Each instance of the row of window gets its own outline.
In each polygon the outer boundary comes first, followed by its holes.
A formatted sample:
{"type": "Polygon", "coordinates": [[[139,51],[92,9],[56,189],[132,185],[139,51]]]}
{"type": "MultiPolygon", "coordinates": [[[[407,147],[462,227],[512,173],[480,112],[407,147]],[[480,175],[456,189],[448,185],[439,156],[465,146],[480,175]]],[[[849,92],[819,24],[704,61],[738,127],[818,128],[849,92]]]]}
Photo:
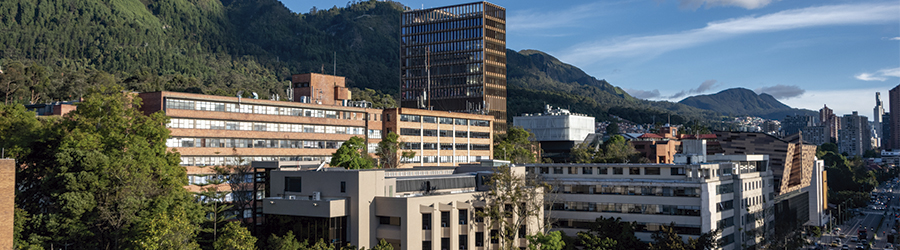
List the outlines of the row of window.
{"type": "Polygon", "coordinates": [[[403,16],[403,24],[410,24],[435,21],[447,18],[459,19],[453,21],[405,27],[402,28],[402,34],[410,34],[437,31],[440,30],[465,28],[477,26],[482,26],[482,18],[474,18],[462,19],[462,17],[469,16],[476,16],[480,15],[479,11],[475,5],[465,6],[450,7],[448,11],[438,11],[423,13],[411,13],[403,16]],[[445,13],[447,12],[454,13],[451,15],[442,15],[438,13],[445,13]]]}
{"type": "Polygon", "coordinates": [[[482,160],[490,159],[490,156],[415,156],[410,158],[404,157],[400,158],[402,163],[450,163],[454,162],[459,163],[478,162],[482,160]]]}
{"type": "Polygon", "coordinates": [[[632,195],[655,196],[694,197],[700,197],[701,189],[694,187],[665,187],[643,186],[625,186],[603,185],[561,185],[554,188],[553,192],[558,193],[591,194],[618,195],[632,195]]]}
{"type": "Polygon", "coordinates": [[[723,229],[729,227],[734,226],[734,216],[722,219],[721,219],[717,221],[717,228],[719,229],[723,229]]]}
{"type": "Polygon", "coordinates": [[[212,156],[182,156],[180,166],[210,166],[233,165],[248,165],[253,161],[328,161],[332,160],[330,155],[328,156],[243,156],[239,157],[235,156],[226,157],[212,156]]]}
{"type": "Polygon", "coordinates": [[[455,144],[451,143],[407,143],[409,142],[401,144],[401,149],[410,150],[455,150],[491,150],[491,144],[471,144],[459,143],[455,144]]]}
{"type": "MultiPolygon", "coordinates": [[[[583,229],[587,230],[592,229],[596,223],[595,220],[561,219],[554,223],[553,227],[558,228],[566,228],[583,229]]],[[[668,223],[655,223],[635,222],[635,232],[656,232],[661,230],[663,226],[668,227],[672,224],[668,223]]],[[[690,225],[674,224],[673,230],[680,235],[701,235],[701,227],[698,225],[690,225]]]]}
{"type": "Polygon", "coordinates": [[[166,98],[166,109],[173,109],[197,110],[257,114],[275,115],[296,116],[358,120],[364,120],[366,113],[361,112],[357,112],[315,109],[283,107],[263,105],[245,104],[187,100],[180,99],[166,98]]]}
{"type": "MultiPolygon", "coordinates": [[[[553,174],[574,174],[591,175],[595,174],[602,175],[607,175],[611,173],[614,175],[623,175],[627,168],[628,175],[661,175],[661,167],[565,167],[535,167],[538,168],[539,174],[551,174],[551,169],[553,174]],[[563,172],[565,168],[568,172],[563,172]]],[[[670,175],[685,175],[685,171],[683,167],[670,167],[670,175]]],[[[528,168],[527,171],[532,172],[534,168],[528,168]]]]}
{"type": "Polygon", "coordinates": [[[485,32],[479,27],[478,28],[462,29],[426,34],[414,35],[406,35],[401,38],[406,46],[414,46],[431,43],[439,43],[429,46],[431,53],[447,51],[453,51],[467,48],[463,47],[450,46],[450,43],[441,43],[441,42],[453,40],[467,40],[481,38],[485,32]],[[436,45],[444,45],[442,46],[434,46],[436,45]]]}
{"type": "Polygon", "coordinates": [[[423,129],[404,128],[400,128],[400,135],[418,136],[437,137],[437,136],[442,137],[470,138],[490,139],[490,132],[471,132],[463,131],[441,130],[423,129]]]}
{"type": "MultiPolygon", "coordinates": [[[[433,92],[439,88],[445,86],[456,85],[460,86],[464,85],[481,86],[483,82],[483,76],[480,74],[470,74],[472,75],[449,76],[441,76],[440,78],[430,79],[430,84],[433,92]]],[[[429,78],[425,77],[414,78],[417,72],[407,71],[400,88],[405,90],[412,89],[425,89],[429,83],[429,78]]],[[[462,89],[457,89],[450,92],[452,93],[447,96],[464,96],[462,95],[471,96],[481,91],[473,91],[462,89]]],[[[422,91],[414,91],[415,93],[408,91],[403,91],[403,99],[407,100],[411,100],[418,96],[422,95],[422,91]]]]}
{"type": "Polygon", "coordinates": [[[167,139],[166,144],[167,147],[201,147],[224,148],[300,148],[323,149],[336,149],[340,147],[344,141],[299,140],[280,140],[258,139],[245,139],[223,138],[193,138],[176,137],[167,139]]]}
{"type": "MultiPolygon", "coordinates": [[[[483,86],[471,86],[467,87],[436,88],[434,88],[428,98],[435,99],[451,98],[464,97],[479,97],[483,95],[483,86]]],[[[402,100],[415,100],[421,97],[424,92],[416,90],[414,91],[402,91],[401,96],[402,100]]]]}
{"type": "Polygon", "coordinates": [[[718,184],[716,190],[717,190],[716,194],[718,195],[732,193],[734,192],[734,185],[730,183],[726,184],[718,184]]]}
{"type": "Polygon", "coordinates": [[[167,126],[169,128],[198,129],[231,130],[256,131],[283,132],[312,133],[341,134],[363,135],[367,130],[362,127],[327,126],[321,125],[297,124],[272,123],[227,121],[215,120],[190,119],[172,118],[167,126]]]}
{"type": "MultiPolygon", "coordinates": [[[[400,114],[400,121],[405,122],[413,122],[436,123],[445,124],[466,125],[473,126],[486,127],[490,126],[490,122],[486,120],[481,120],[453,118],[426,116],[412,115],[400,114]]],[[[387,121],[390,121],[390,117],[386,117],[387,121]]]]}
{"type": "Polygon", "coordinates": [[[563,202],[561,203],[553,203],[551,207],[550,205],[545,209],[560,211],[598,212],[613,213],[650,214],[663,215],[696,216],[700,216],[700,206],[682,206],[670,205],[648,204],[613,203],[591,202],[563,202]]]}

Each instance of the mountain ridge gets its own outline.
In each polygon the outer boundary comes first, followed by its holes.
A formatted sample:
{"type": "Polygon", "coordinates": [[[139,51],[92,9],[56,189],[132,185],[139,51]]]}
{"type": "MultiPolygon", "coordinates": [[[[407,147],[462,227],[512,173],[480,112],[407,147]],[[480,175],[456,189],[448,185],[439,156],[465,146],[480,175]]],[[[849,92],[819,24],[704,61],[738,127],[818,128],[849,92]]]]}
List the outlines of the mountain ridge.
{"type": "Polygon", "coordinates": [[[815,111],[794,108],[782,103],[772,96],[765,93],[757,94],[753,90],[737,87],[723,90],[714,94],[698,95],[688,97],[678,102],[689,106],[712,111],[717,112],[723,115],[734,116],[758,116],[766,119],[781,120],[787,115],[801,114],[818,115],[815,111]]]}

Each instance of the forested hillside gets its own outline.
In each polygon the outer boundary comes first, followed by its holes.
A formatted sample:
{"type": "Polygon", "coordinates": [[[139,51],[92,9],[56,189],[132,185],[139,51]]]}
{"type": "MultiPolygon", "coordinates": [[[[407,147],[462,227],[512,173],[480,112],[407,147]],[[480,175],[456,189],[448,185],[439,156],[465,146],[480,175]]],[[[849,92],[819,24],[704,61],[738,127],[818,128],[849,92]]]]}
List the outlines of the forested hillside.
{"type": "MultiPolygon", "coordinates": [[[[87,88],[106,82],[117,82],[127,89],[140,92],[166,90],[231,96],[239,91],[259,93],[263,99],[275,93],[284,96],[290,74],[317,72],[345,76],[350,87],[373,89],[358,97],[373,96],[381,98],[399,92],[399,22],[404,6],[396,2],[354,1],[345,6],[301,14],[293,13],[277,0],[79,0],[59,1],[37,0],[0,0],[0,61],[0,92],[5,102],[34,103],[76,99],[84,95],[87,88]]],[[[609,83],[586,74],[576,67],[561,62],[549,55],[535,50],[508,51],[509,116],[540,112],[543,104],[568,107],[577,112],[595,115],[600,120],[610,119],[609,113],[641,124],[672,115],[674,122],[715,119],[715,113],[668,102],[651,102],[636,99],[609,83]]]]}
{"type": "Polygon", "coordinates": [[[785,118],[786,115],[796,115],[800,114],[817,116],[817,112],[809,110],[795,109],[782,103],[769,94],[758,94],[751,90],[743,88],[733,88],[721,91],[715,94],[694,96],[683,99],[679,103],[698,108],[715,111],[724,115],[737,116],[756,116],[768,119],[780,120],[785,118]]]}

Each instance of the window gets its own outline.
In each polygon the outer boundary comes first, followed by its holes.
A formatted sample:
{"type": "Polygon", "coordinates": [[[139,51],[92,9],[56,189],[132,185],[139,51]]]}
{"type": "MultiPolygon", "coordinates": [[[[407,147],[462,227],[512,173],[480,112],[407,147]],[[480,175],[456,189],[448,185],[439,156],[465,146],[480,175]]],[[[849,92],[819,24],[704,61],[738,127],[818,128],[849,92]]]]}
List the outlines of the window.
{"type": "Polygon", "coordinates": [[[609,174],[608,173],[607,167],[599,167],[598,172],[598,174],[605,175],[609,174]]]}
{"type": "Polygon", "coordinates": [[[467,249],[468,243],[468,236],[466,235],[459,235],[459,239],[458,241],[460,250],[464,250],[467,249]]]}
{"type": "Polygon", "coordinates": [[[450,245],[450,238],[441,238],[441,249],[449,249],[450,245]]]}
{"type": "Polygon", "coordinates": [[[432,241],[423,241],[422,244],[422,249],[425,250],[430,250],[432,249],[431,242],[432,241]]]}
{"type": "Polygon", "coordinates": [[[484,213],[484,212],[483,208],[475,208],[474,221],[477,222],[484,222],[484,217],[480,215],[484,213]]]}
{"type": "Polygon", "coordinates": [[[454,121],[455,125],[465,125],[467,124],[467,120],[465,119],[455,119],[454,121]]]}
{"type": "Polygon", "coordinates": [[[644,168],[644,174],[647,175],[660,175],[660,168],[654,167],[646,167],[648,168],[644,168]]]}
{"type": "Polygon", "coordinates": [[[499,243],[499,239],[498,230],[494,229],[490,231],[490,240],[491,244],[497,244],[499,243]]]}
{"type": "Polygon", "coordinates": [[[593,167],[583,167],[582,170],[582,174],[589,175],[593,174],[592,173],[593,167]]]}
{"type": "Polygon", "coordinates": [[[285,177],[285,192],[301,192],[301,177],[285,177]]]}
{"type": "Polygon", "coordinates": [[[561,167],[553,167],[553,174],[563,174],[563,168],[561,167]]]}
{"type": "Polygon", "coordinates": [[[623,168],[621,167],[615,167],[611,168],[613,169],[613,174],[616,175],[622,175],[623,173],[623,168]]]}
{"type": "Polygon", "coordinates": [[[640,168],[634,167],[629,167],[629,175],[640,175],[640,168]]]}
{"type": "Polygon", "coordinates": [[[420,129],[402,128],[400,130],[400,134],[403,135],[421,136],[421,131],[420,129]]]}
{"type": "Polygon", "coordinates": [[[449,227],[450,225],[450,212],[442,211],[441,214],[441,227],[449,227]]]}
{"type": "Polygon", "coordinates": [[[462,209],[458,211],[459,215],[459,225],[465,225],[467,224],[468,216],[468,210],[462,209]]]}
{"type": "Polygon", "coordinates": [[[518,230],[518,238],[525,238],[526,236],[526,227],[525,225],[521,225],[518,230]]]}
{"type": "Polygon", "coordinates": [[[428,214],[422,214],[422,226],[423,230],[431,230],[431,224],[432,216],[429,212],[428,214]]]}
{"type": "Polygon", "coordinates": [[[341,193],[345,193],[346,191],[346,183],[345,181],[341,181],[340,184],[340,191],[341,193]]]}
{"type": "Polygon", "coordinates": [[[442,124],[453,124],[453,118],[446,118],[442,117],[440,118],[439,119],[439,123],[442,124]]]}
{"type": "Polygon", "coordinates": [[[670,168],[671,172],[670,174],[673,175],[685,175],[685,169],[682,167],[679,167],[675,168],[670,168]]]}
{"type": "Polygon", "coordinates": [[[437,123],[437,121],[436,117],[427,116],[423,116],[422,118],[423,122],[428,123],[437,123]]]}
{"type": "Polygon", "coordinates": [[[484,245],[484,232],[476,232],[475,235],[475,246],[478,247],[483,247],[484,245]]]}

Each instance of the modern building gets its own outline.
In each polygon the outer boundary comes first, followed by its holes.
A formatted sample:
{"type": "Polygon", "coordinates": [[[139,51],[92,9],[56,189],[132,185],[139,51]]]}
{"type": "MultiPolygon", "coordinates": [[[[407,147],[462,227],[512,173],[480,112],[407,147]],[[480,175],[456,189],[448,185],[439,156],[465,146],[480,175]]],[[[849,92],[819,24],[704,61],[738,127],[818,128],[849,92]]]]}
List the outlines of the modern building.
{"type": "Polygon", "coordinates": [[[900,149],[900,84],[889,90],[889,106],[890,122],[889,120],[891,134],[890,141],[891,148],[885,148],[888,149],[900,149]]]}
{"type": "Polygon", "coordinates": [[[846,153],[851,156],[858,155],[863,155],[865,151],[871,149],[871,130],[869,126],[868,118],[864,116],[861,116],[855,111],[851,114],[844,115],[841,119],[841,125],[840,138],[838,142],[839,150],[842,153],[846,153]]]}
{"type": "Polygon", "coordinates": [[[669,126],[665,126],[660,128],[658,133],[645,133],[635,137],[627,137],[638,152],[652,163],[665,163],[669,164],[674,163],[675,155],[682,152],[682,140],[695,140],[700,139],[707,140],[707,154],[721,153],[715,134],[700,134],[696,135],[686,134],[678,134],[678,127],[669,126]]]}
{"type": "Polygon", "coordinates": [[[810,126],[815,126],[819,124],[817,117],[810,115],[797,115],[793,116],[787,115],[784,119],[781,124],[782,124],[782,135],[787,136],[795,134],[800,132],[804,128],[810,126]]]}
{"type": "MultiPolygon", "coordinates": [[[[470,166],[466,167],[438,167],[395,169],[354,170],[325,168],[320,171],[307,171],[285,168],[270,170],[269,195],[262,202],[268,228],[278,236],[290,229],[300,239],[321,239],[339,245],[349,244],[370,249],[382,239],[393,245],[394,249],[499,249],[492,236],[497,234],[497,228],[488,228],[484,218],[477,216],[476,211],[485,207],[478,197],[486,190],[482,180],[492,173],[491,167],[470,166]]],[[[515,241],[515,245],[524,247],[528,244],[525,236],[541,231],[543,214],[538,217],[529,219],[515,241]]],[[[525,175],[525,169],[521,167],[512,167],[514,174],[525,175]]]]}
{"type": "Polygon", "coordinates": [[[794,191],[810,185],[811,177],[816,159],[815,155],[816,145],[800,143],[797,134],[793,137],[796,141],[785,139],[762,133],[716,131],[717,138],[723,152],[727,155],[755,154],[768,155],[775,185],[775,192],[779,195],[794,191]]]}
{"type": "Polygon", "coordinates": [[[624,221],[635,222],[637,226],[635,236],[644,241],[652,241],[652,234],[671,223],[675,223],[675,231],[683,237],[697,238],[700,234],[721,228],[719,249],[740,249],[744,246],[752,246],[761,240],[762,234],[755,238],[744,233],[757,230],[769,234],[774,215],[770,212],[773,204],[774,192],[772,172],[768,170],[768,158],[764,155],[705,155],[705,140],[684,141],[686,154],[676,156],[675,164],[525,164],[529,172],[538,174],[555,184],[553,206],[545,213],[551,221],[557,221],[553,228],[571,235],[588,230],[597,217],[619,217],[624,221]]]}
{"type": "Polygon", "coordinates": [[[826,136],[830,142],[836,142],[838,138],[838,133],[841,127],[840,117],[833,114],[833,110],[829,108],[825,105],[822,109],[819,110],[819,119],[822,123],[826,130],[826,136]]]}
{"type": "Polygon", "coordinates": [[[413,158],[401,158],[401,167],[426,166],[456,166],[461,163],[474,163],[493,158],[493,131],[491,125],[492,117],[487,115],[428,110],[409,108],[392,108],[383,110],[383,124],[384,133],[394,132],[400,136],[401,150],[416,153],[413,158]]]}
{"type": "Polygon", "coordinates": [[[0,249],[13,249],[14,227],[15,191],[16,175],[14,159],[0,159],[0,249]]]}
{"type": "Polygon", "coordinates": [[[876,147],[881,147],[881,142],[884,137],[882,125],[883,119],[884,113],[885,115],[883,103],[880,97],[880,92],[876,92],[875,98],[876,104],[874,108],[873,119],[874,124],[873,125],[875,134],[874,137],[877,138],[876,147]]]}
{"type": "Polygon", "coordinates": [[[882,115],[881,134],[881,150],[890,150],[894,148],[891,140],[892,136],[891,123],[891,117],[890,113],[886,113],[882,115]]]}
{"type": "Polygon", "coordinates": [[[436,8],[406,11],[402,15],[401,23],[400,72],[401,85],[400,98],[402,107],[473,113],[484,113],[493,116],[494,133],[505,133],[507,112],[506,96],[507,90],[506,73],[505,8],[486,2],[470,3],[436,8]]]}
{"type": "Polygon", "coordinates": [[[595,132],[595,118],[582,114],[573,113],[566,109],[555,108],[547,104],[543,113],[531,114],[525,114],[513,118],[513,126],[520,127],[529,131],[534,134],[534,141],[539,142],[542,150],[542,157],[549,158],[555,162],[571,162],[571,149],[575,147],[578,143],[584,142],[588,135],[595,132]]]}
{"type": "Polygon", "coordinates": [[[827,130],[826,126],[808,126],[801,129],[803,142],[816,145],[821,145],[825,143],[830,142],[830,138],[828,137],[827,130]]]}

